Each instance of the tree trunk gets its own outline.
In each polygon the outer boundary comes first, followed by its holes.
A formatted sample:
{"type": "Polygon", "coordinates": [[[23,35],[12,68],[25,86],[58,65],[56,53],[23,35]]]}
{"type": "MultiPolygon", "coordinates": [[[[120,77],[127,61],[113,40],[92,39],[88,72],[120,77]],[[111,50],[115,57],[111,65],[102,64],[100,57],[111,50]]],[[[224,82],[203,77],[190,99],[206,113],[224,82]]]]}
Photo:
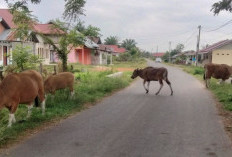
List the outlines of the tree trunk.
{"type": "Polygon", "coordinates": [[[67,58],[65,56],[63,59],[62,57],[62,62],[63,72],[66,72],[67,70],[67,58]]]}

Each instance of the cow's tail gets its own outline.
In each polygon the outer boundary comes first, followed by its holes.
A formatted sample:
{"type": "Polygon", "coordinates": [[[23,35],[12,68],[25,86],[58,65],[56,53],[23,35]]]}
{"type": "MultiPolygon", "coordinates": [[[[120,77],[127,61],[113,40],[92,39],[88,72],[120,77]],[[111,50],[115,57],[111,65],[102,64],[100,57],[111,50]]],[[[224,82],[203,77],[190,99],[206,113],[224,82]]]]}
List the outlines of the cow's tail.
{"type": "Polygon", "coordinates": [[[34,101],[35,106],[38,107],[39,107],[39,100],[38,96],[37,96],[34,101]]]}

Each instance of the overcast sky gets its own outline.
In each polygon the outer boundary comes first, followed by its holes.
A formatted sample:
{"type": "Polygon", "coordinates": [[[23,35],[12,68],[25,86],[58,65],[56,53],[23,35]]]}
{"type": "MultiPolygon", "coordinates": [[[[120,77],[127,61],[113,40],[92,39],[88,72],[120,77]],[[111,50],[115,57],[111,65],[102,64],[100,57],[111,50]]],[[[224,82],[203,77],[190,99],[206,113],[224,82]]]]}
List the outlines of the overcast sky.
{"type": "MultiPolygon", "coordinates": [[[[158,52],[166,52],[169,48],[168,42],[171,41],[171,47],[175,48],[176,44],[181,43],[185,44],[185,50],[196,50],[197,30],[198,25],[202,25],[202,30],[200,47],[209,44],[226,39],[231,39],[232,31],[232,23],[216,31],[206,32],[217,28],[232,19],[232,13],[222,12],[218,16],[214,16],[210,10],[213,3],[220,0],[87,0],[85,7],[85,12],[86,16],[82,16],[81,18],[87,25],[91,24],[100,28],[102,36],[102,41],[109,36],[118,36],[121,41],[127,38],[135,39],[138,44],[137,46],[145,50],[156,52],[158,47],[158,52]]],[[[52,19],[58,18],[62,18],[62,14],[64,9],[64,0],[41,0],[40,5],[30,5],[30,9],[32,10],[34,15],[38,17],[39,21],[45,23],[52,19]]],[[[1,8],[7,6],[1,0],[0,5],[1,8]]]]}

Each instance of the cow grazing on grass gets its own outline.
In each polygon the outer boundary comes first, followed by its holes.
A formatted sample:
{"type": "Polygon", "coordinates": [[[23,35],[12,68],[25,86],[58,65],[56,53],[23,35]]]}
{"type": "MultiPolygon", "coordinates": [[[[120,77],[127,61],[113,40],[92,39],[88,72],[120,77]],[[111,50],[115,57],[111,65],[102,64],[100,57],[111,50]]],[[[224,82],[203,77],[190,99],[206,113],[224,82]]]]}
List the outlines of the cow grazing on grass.
{"type": "Polygon", "coordinates": [[[159,81],[160,85],[160,89],[156,92],[156,95],[158,95],[163,86],[163,81],[164,79],[169,86],[171,91],[171,95],[173,95],[173,92],[170,81],[168,79],[168,72],[166,68],[162,67],[158,68],[152,67],[147,67],[143,69],[138,69],[134,70],[134,71],[131,77],[133,79],[137,77],[138,76],[142,78],[143,80],[144,78],[143,84],[144,88],[148,94],[149,90],[150,81],[159,81]],[[145,85],[147,81],[148,82],[147,87],[146,89],[145,85]]]}
{"type": "Polygon", "coordinates": [[[72,98],[74,94],[74,83],[75,79],[74,74],[73,74],[70,72],[62,72],[60,73],[49,76],[45,81],[44,84],[45,92],[46,94],[50,93],[54,95],[56,91],[57,90],[62,89],[69,88],[69,89],[71,93],[72,98]]]}
{"type": "Polygon", "coordinates": [[[38,101],[39,99],[42,103],[42,112],[44,115],[45,109],[45,102],[44,89],[42,76],[37,72],[33,70],[29,70],[19,73],[12,73],[6,76],[2,81],[0,85],[0,109],[4,107],[8,108],[10,112],[9,116],[9,120],[8,127],[11,127],[12,123],[16,122],[14,114],[19,104],[28,104],[28,112],[27,117],[30,117],[31,113],[31,110],[33,106],[33,102],[35,101],[35,105],[39,107],[38,101]]]}
{"type": "Polygon", "coordinates": [[[206,83],[206,86],[208,89],[209,85],[209,81],[211,78],[212,77],[216,79],[220,79],[224,82],[225,80],[229,79],[229,78],[232,74],[232,67],[225,64],[216,64],[208,63],[210,64],[205,64],[204,68],[205,70],[204,77],[203,77],[206,83]]]}

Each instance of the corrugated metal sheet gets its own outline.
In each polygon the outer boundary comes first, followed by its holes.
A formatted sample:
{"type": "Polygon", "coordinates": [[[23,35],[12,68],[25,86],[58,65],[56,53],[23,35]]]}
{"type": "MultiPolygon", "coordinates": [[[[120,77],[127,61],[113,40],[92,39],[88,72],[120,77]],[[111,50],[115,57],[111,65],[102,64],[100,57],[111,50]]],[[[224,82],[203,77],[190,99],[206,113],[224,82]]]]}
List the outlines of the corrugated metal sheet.
{"type": "Polygon", "coordinates": [[[221,47],[228,44],[232,43],[232,40],[227,40],[229,39],[221,41],[220,41],[205,48],[199,51],[199,53],[207,53],[213,51],[213,50],[221,47]]]}
{"type": "Polygon", "coordinates": [[[87,48],[94,49],[100,47],[98,45],[88,38],[86,36],[85,41],[85,45],[87,48]]]}
{"type": "Polygon", "coordinates": [[[12,31],[11,29],[7,29],[3,31],[0,35],[0,40],[8,40],[8,37],[11,35],[12,31]]]}

